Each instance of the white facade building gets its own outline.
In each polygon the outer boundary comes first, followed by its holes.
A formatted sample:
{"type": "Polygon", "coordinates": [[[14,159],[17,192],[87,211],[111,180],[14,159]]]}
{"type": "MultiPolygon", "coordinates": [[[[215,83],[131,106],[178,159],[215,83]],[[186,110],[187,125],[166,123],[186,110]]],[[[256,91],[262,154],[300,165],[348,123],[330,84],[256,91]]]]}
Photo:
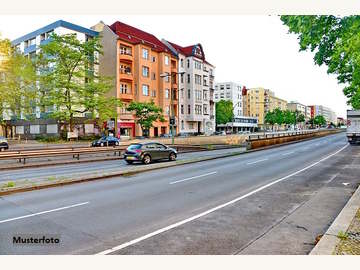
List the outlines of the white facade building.
{"type": "Polygon", "coordinates": [[[215,86],[214,99],[215,103],[221,101],[219,100],[224,100],[231,101],[233,105],[233,113],[235,118],[238,117],[243,116],[243,110],[242,105],[243,107],[242,96],[242,90],[243,86],[237,83],[233,82],[223,82],[219,83],[216,83],[215,86]]]}
{"type": "Polygon", "coordinates": [[[215,112],[213,96],[214,94],[214,66],[206,61],[204,52],[201,44],[198,44],[186,47],[182,47],[173,43],[163,40],[162,41],[178,58],[178,65],[179,81],[178,86],[179,90],[178,119],[179,133],[189,133],[193,134],[200,133],[209,135],[215,132],[215,112]]]}

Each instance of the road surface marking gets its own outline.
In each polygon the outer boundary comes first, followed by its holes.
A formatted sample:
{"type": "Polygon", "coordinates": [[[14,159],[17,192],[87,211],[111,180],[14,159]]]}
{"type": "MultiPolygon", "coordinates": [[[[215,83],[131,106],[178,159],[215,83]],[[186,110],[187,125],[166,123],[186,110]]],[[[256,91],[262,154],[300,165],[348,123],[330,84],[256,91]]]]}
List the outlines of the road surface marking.
{"type": "Polygon", "coordinates": [[[334,175],[327,181],[326,182],[327,184],[334,180],[338,175],[340,173],[338,173],[334,175]]]}
{"type": "Polygon", "coordinates": [[[268,160],[268,158],[264,158],[266,159],[263,159],[251,162],[247,163],[247,165],[249,165],[257,163],[268,160]]]}
{"type": "Polygon", "coordinates": [[[293,151],[289,152],[282,154],[283,156],[292,154],[296,151],[293,151]]]}
{"type": "Polygon", "coordinates": [[[95,255],[105,255],[125,248],[157,235],[195,220],[207,215],[218,210],[235,203],[254,194],[267,188],[277,183],[287,179],[304,171],[315,166],[321,162],[326,160],[344,150],[348,145],[348,144],[343,147],[337,151],[308,166],[284,177],[276,180],[258,188],[240,197],[234,199],[228,202],[215,207],[196,215],[189,218],[170,225],[130,241],[98,253],[95,255]]]}
{"type": "Polygon", "coordinates": [[[32,214],[22,216],[14,218],[12,218],[4,220],[0,220],[0,224],[16,220],[23,219],[30,217],[41,215],[49,213],[63,210],[80,206],[85,205],[90,203],[88,202],[82,202],[84,203],[80,203],[68,206],[63,207],[50,210],[45,211],[32,214]]]}
{"type": "Polygon", "coordinates": [[[205,174],[201,175],[188,178],[172,182],[168,183],[170,184],[174,184],[182,182],[187,181],[198,178],[210,175],[216,174],[218,172],[214,171],[216,172],[212,172],[205,174]]]}
{"type": "Polygon", "coordinates": [[[346,182],[345,183],[341,183],[346,186],[350,184],[346,182]]]}

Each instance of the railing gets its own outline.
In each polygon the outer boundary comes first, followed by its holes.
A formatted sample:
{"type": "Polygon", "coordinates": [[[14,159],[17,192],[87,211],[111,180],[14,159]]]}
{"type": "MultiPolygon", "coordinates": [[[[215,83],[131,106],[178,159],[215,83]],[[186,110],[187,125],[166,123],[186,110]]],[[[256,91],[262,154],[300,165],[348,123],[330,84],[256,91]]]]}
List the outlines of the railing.
{"type": "Polygon", "coordinates": [[[315,133],[319,131],[317,130],[303,130],[301,131],[285,131],[277,132],[265,133],[267,132],[262,133],[249,135],[249,141],[257,140],[261,139],[274,138],[290,136],[294,136],[308,134],[315,133]]]}
{"type": "Polygon", "coordinates": [[[80,159],[80,155],[85,154],[112,152],[116,155],[116,154],[121,155],[121,151],[125,150],[125,146],[119,146],[115,147],[111,147],[95,148],[91,147],[63,148],[52,149],[32,150],[5,151],[0,153],[0,159],[18,159],[19,162],[25,164],[27,159],[32,158],[46,157],[59,156],[64,156],[68,155],[74,158],[80,159]]]}

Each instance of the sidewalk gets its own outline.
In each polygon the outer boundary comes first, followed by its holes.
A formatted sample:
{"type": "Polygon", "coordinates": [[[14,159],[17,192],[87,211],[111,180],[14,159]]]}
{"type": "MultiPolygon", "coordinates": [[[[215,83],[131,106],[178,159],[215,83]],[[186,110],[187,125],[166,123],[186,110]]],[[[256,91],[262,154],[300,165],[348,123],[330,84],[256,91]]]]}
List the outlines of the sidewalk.
{"type": "Polygon", "coordinates": [[[353,195],[340,213],[330,227],[323,236],[311,252],[310,255],[360,255],[360,185],[353,195]]]}

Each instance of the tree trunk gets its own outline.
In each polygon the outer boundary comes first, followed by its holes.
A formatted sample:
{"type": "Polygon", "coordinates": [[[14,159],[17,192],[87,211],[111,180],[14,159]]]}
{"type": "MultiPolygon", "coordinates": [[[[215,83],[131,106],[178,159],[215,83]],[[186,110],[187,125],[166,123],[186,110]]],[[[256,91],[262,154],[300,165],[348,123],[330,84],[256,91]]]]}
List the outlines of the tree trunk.
{"type": "Polygon", "coordinates": [[[71,113],[70,116],[69,122],[69,126],[70,132],[73,132],[74,130],[74,124],[73,113],[71,113]]]}

